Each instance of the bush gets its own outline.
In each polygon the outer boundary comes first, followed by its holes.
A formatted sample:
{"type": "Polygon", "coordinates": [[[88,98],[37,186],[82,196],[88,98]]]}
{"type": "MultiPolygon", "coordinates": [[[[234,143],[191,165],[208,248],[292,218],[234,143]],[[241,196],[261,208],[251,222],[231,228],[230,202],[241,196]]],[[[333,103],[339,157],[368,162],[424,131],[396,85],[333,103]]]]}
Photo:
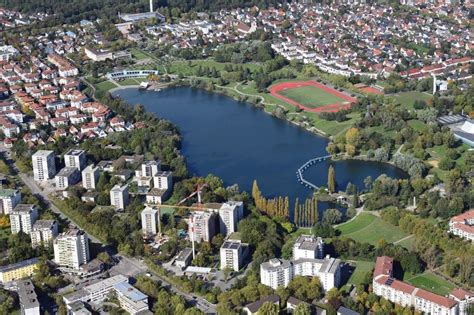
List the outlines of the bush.
{"type": "Polygon", "coordinates": [[[438,167],[443,170],[450,170],[454,168],[455,164],[455,162],[448,157],[445,157],[439,162],[438,167]]]}

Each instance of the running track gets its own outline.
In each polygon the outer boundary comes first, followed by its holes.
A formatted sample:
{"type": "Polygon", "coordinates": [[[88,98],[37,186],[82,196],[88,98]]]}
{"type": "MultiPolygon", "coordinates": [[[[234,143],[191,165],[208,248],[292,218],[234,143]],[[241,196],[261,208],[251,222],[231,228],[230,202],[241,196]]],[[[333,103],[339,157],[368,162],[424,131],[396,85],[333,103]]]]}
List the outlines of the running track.
{"type": "Polygon", "coordinates": [[[313,112],[337,112],[343,109],[349,109],[356,101],[356,99],[329,87],[317,82],[313,81],[297,81],[295,82],[288,82],[276,84],[269,88],[270,94],[277,98],[286,102],[296,107],[300,107],[306,111],[313,112]],[[315,108],[309,108],[279,93],[283,90],[297,88],[304,86],[313,86],[333,95],[342,99],[347,102],[338,102],[331,104],[326,105],[315,108]]]}

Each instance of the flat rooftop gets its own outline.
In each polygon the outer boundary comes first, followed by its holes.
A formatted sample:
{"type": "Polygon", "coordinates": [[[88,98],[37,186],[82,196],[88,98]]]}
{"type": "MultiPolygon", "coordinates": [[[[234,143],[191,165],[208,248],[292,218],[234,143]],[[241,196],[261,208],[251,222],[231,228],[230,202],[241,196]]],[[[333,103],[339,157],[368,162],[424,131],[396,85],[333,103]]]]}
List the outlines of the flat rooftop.
{"type": "Polygon", "coordinates": [[[68,151],[65,155],[66,156],[79,156],[86,153],[85,152],[84,150],[76,149],[72,149],[68,151]]]}
{"type": "Polygon", "coordinates": [[[233,241],[225,241],[222,246],[222,248],[226,249],[230,249],[235,250],[241,247],[242,246],[241,242],[233,241]]]}
{"type": "Polygon", "coordinates": [[[14,208],[13,213],[29,213],[35,206],[36,205],[30,204],[19,204],[14,208]]]}
{"type": "Polygon", "coordinates": [[[54,154],[54,152],[49,150],[40,150],[36,152],[33,155],[33,157],[46,157],[52,154],[54,154]]]}
{"type": "Polygon", "coordinates": [[[187,259],[191,254],[192,256],[192,249],[190,248],[185,248],[180,252],[176,258],[176,261],[183,261],[187,259]]]}
{"type": "Polygon", "coordinates": [[[136,302],[144,300],[148,298],[149,297],[137,289],[135,288],[127,282],[121,282],[114,285],[114,289],[124,296],[130,300],[134,302],[136,302]]]}

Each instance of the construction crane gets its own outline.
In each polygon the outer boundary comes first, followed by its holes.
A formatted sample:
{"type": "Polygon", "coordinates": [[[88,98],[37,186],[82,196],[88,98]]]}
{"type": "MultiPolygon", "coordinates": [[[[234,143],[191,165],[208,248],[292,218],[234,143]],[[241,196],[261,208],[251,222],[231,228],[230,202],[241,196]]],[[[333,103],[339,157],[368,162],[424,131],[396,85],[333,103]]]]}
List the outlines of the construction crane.
{"type": "MultiPolygon", "coordinates": [[[[175,205],[169,205],[155,204],[145,203],[146,206],[158,209],[158,227],[159,233],[161,236],[161,214],[160,207],[166,207],[182,209],[197,211],[206,211],[202,207],[202,189],[208,187],[208,184],[202,184],[204,185],[197,184],[195,191],[185,198],[180,201],[175,205]],[[182,204],[188,200],[197,195],[198,199],[198,203],[197,206],[182,206],[182,204]]],[[[191,234],[190,236],[192,243],[192,247],[193,259],[195,259],[195,248],[194,225],[194,219],[192,215],[189,222],[191,234]]]]}

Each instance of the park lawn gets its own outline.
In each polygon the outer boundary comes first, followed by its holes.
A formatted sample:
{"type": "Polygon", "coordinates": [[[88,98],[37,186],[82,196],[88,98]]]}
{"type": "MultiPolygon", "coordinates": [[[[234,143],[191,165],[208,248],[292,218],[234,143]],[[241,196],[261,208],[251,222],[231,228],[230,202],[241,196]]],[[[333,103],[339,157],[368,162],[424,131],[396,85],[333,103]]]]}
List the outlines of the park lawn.
{"type": "Polygon", "coordinates": [[[363,283],[365,277],[367,273],[372,271],[374,267],[375,263],[372,261],[360,261],[360,260],[355,263],[355,269],[352,274],[348,281],[349,284],[351,284],[355,285],[363,283]]]}
{"type": "Polygon", "coordinates": [[[96,89],[96,97],[99,98],[103,96],[110,90],[116,87],[116,85],[109,81],[105,81],[95,85],[96,89]]]}
{"type": "Polygon", "coordinates": [[[408,238],[402,241],[397,243],[397,245],[399,245],[411,251],[413,249],[415,241],[416,240],[414,236],[409,238],[408,238]]]}
{"type": "Polygon", "coordinates": [[[149,59],[150,57],[140,50],[135,48],[131,48],[133,49],[130,49],[130,52],[135,59],[140,60],[149,59]]]}
{"type": "Polygon", "coordinates": [[[338,227],[341,232],[341,235],[355,240],[359,242],[364,242],[375,245],[383,238],[387,243],[393,243],[409,235],[404,232],[398,227],[384,221],[380,218],[368,213],[360,219],[358,217],[364,215],[363,212],[354,220],[338,227]]]}
{"type": "Polygon", "coordinates": [[[427,127],[427,125],[421,121],[419,120],[413,119],[408,121],[408,125],[414,129],[416,131],[424,131],[427,127]]]}
{"type": "Polygon", "coordinates": [[[425,271],[424,273],[417,275],[413,276],[408,274],[406,274],[409,278],[404,277],[403,280],[415,286],[440,295],[446,295],[452,291],[455,286],[449,282],[442,278],[436,275],[429,271],[425,271]]]}
{"type": "Polygon", "coordinates": [[[423,92],[414,91],[410,91],[408,92],[400,92],[395,98],[398,103],[408,109],[409,109],[413,110],[415,101],[425,101],[425,102],[431,99],[432,97],[431,95],[423,92]]]}
{"type": "Polygon", "coordinates": [[[278,93],[303,105],[309,108],[316,108],[327,105],[332,104],[339,102],[344,102],[344,100],[334,95],[316,87],[312,86],[304,86],[300,87],[283,90],[278,93]]]}
{"type": "Polygon", "coordinates": [[[134,78],[127,78],[125,79],[117,82],[117,83],[122,86],[126,86],[139,85],[140,83],[140,81],[139,81],[134,78]]]}

